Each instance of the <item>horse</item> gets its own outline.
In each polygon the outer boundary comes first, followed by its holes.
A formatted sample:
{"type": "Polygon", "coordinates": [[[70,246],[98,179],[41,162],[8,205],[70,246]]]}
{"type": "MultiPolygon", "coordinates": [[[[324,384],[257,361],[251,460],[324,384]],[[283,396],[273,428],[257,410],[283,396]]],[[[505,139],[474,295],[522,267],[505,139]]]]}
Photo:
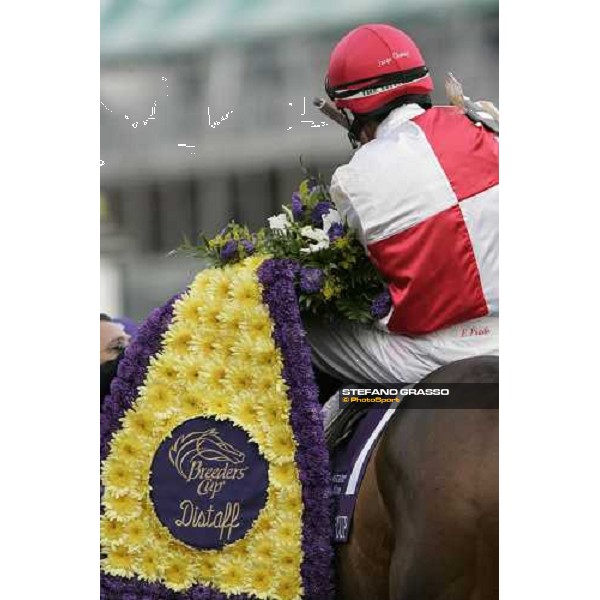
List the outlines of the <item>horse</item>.
{"type": "MultiPolygon", "coordinates": [[[[336,548],[337,600],[490,600],[498,598],[498,386],[486,386],[488,398],[481,398],[481,408],[456,409],[452,408],[397,408],[370,458],[358,495],[349,542],[336,548]]],[[[461,360],[439,369],[423,379],[421,383],[498,383],[498,358],[485,356],[461,360]]]]}

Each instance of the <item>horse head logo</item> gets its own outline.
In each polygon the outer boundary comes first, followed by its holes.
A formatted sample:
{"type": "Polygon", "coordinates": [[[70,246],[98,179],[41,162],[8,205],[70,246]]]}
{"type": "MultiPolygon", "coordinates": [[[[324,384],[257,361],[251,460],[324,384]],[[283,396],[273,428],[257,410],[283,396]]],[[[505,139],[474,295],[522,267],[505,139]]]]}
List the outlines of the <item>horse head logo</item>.
{"type": "Polygon", "coordinates": [[[169,460],[183,478],[189,481],[192,477],[195,466],[203,461],[219,462],[237,464],[245,462],[245,454],[221,438],[216,429],[212,428],[201,432],[193,432],[179,436],[169,450],[169,460]]]}

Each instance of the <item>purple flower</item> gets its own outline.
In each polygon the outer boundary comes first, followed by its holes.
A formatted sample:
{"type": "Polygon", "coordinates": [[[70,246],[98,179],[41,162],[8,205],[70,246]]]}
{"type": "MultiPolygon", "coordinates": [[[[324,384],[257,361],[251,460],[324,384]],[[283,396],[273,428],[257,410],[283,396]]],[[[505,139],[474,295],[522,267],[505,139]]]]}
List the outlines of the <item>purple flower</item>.
{"type": "Polygon", "coordinates": [[[229,262],[237,259],[239,255],[238,252],[238,245],[237,241],[233,240],[228,240],[222,248],[220,252],[220,258],[225,262],[229,262]]]}
{"type": "Polygon", "coordinates": [[[391,308],[392,302],[391,297],[388,290],[386,290],[375,297],[372,302],[371,307],[371,314],[374,318],[379,319],[384,318],[389,312],[391,308]]]}
{"type": "Polygon", "coordinates": [[[318,292],[322,289],[324,281],[324,275],[322,270],[318,268],[302,267],[300,271],[300,288],[302,292],[309,294],[313,294],[318,292]]]}
{"type": "Polygon", "coordinates": [[[334,241],[342,236],[344,232],[344,229],[342,223],[333,223],[329,229],[328,234],[330,242],[334,241]]]}
{"type": "Polygon", "coordinates": [[[333,204],[329,202],[324,201],[316,204],[312,211],[311,215],[311,219],[313,224],[318,227],[322,227],[323,223],[322,219],[328,212],[334,208],[333,204]]]}
{"type": "Polygon", "coordinates": [[[292,213],[295,220],[299,220],[302,217],[306,207],[302,203],[300,196],[298,192],[294,192],[292,195],[292,213]]]}
{"type": "Polygon", "coordinates": [[[263,286],[263,300],[268,307],[274,326],[274,339],[282,354],[284,364],[283,376],[288,386],[288,394],[291,404],[290,420],[297,444],[296,459],[302,485],[302,495],[304,507],[302,533],[303,562],[301,568],[305,600],[329,600],[334,597],[333,563],[330,473],[328,457],[318,403],[318,394],[311,362],[311,351],[306,340],[302,324],[290,261],[269,259],[262,264],[258,271],[258,276],[263,286]],[[316,454],[315,449],[322,449],[316,454]]]}
{"type": "Polygon", "coordinates": [[[248,256],[252,255],[255,251],[255,246],[251,241],[244,239],[240,241],[240,243],[243,248],[245,252],[246,256],[248,256]]]}
{"type": "Polygon", "coordinates": [[[309,193],[312,193],[318,190],[320,186],[318,180],[313,177],[311,177],[308,182],[308,187],[309,193]]]}

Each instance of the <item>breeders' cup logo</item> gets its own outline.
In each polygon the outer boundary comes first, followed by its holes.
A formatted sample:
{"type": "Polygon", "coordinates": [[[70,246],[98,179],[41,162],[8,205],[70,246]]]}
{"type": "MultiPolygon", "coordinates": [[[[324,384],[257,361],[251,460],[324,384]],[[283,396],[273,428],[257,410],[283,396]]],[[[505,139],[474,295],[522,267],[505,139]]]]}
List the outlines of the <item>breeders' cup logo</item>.
{"type": "Polygon", "coordinates": [[[199,481],[196,490],[199,496],[207,496],[212,500],[225,486],[227,481],[243,479],[249,467],[243,467],[246,458],[245,453],[240,451],[230,444],[222,439],[216,429],[212,428],[203,431],[187,433],[179,436],[170,448],[168,455],[171,463],[186,482],[199,481]]]}
{"type": "Polygon", "coordinates": [[[229,420],[219,420],[213,417],[195,417],[176,426],[168,437],[161,442],[153,458],[150,475],[150,496],[156,516],[175,538],[194,548],[205,550],[221,548],[245,536],[267,502],[268,476],[268,463],[246,431],[229,420]]]}

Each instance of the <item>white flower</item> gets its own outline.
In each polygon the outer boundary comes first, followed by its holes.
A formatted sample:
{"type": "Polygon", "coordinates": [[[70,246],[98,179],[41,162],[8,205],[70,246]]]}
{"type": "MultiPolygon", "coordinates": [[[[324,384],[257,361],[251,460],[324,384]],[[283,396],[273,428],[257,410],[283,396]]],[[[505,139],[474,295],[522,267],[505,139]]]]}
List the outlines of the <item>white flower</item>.
{"type": "Polygon", "coordinates": [[[325,231],[308,226],[305,226],[300,231],[301,235],[316,242],[316,244],[311,244],[306,248],[302,248],[299,252],[308,253],[313,253],[328,248],[330,244],[328,235],[325,231]]]}
{"type": "Polygon", "coordinates": [[[286,214],[282,212],[281,214],[268,218],[269,225],[270,229],[279,231],[284,232],[292,226],[286,214]]]}
{"type": "Polygon", "coordinates": [[[328,235],[329,230],[333,224],[342,223],[341,217],[337,210],[331,208],[328,213],[322,217],[323,223],[323,231],[328,235]]]}

